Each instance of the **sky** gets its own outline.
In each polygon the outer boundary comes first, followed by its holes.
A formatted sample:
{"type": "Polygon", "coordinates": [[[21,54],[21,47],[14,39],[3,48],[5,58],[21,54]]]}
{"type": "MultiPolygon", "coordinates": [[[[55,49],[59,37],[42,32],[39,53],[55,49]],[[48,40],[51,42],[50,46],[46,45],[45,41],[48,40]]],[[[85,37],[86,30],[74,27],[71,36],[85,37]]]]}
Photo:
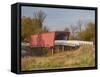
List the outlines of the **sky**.
{"type": "Polygon", "coordinates": [[[88,23],[89,22],[95,22],[95,11],[93,10],[87,10],[73,9],[64,9],[60,8],[62,9],[58,8],[52,8],[38,7],[33,7],[29,6],[31,7],[26,6],[22,6],[21,9],[21,16],[24,17],[22,16],[31,17],[32,19],[34,12],[39,12],[37,11],[42,10],[46,15],[46,17],[43,23],[43,26],[45,26],[51,31],[61,31],[65,29],[66,27],[69,28],[70,28],[70,25],[75,25],[76,27],[79,20],[82,22],[84,28],[84,25],[88,23]]]}

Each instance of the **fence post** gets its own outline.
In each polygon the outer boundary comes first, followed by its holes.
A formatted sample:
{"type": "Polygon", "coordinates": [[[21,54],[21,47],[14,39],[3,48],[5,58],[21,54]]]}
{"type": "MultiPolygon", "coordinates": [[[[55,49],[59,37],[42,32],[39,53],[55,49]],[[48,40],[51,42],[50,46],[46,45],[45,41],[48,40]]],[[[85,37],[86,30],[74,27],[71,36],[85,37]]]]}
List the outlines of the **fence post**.
{"type": "Polygon", "coordinates": [[[62,45],[62,51],[64,51],[64,45],[62,45]]]}
{"type": "Polygon", "coordinates": [[[52,55],[54,54],[54,49],[52,48],[51,47],[52,55]]]}

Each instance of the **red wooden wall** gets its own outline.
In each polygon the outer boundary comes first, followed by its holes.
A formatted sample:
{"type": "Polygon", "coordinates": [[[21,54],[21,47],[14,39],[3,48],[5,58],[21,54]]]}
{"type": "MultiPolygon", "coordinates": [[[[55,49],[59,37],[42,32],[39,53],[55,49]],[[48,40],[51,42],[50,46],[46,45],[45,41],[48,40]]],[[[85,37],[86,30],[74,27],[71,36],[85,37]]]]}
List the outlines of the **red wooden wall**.
{"type": "Polygon", "coordinates": [[[50,47],[54,46],[54,40],[55,32],[50,32],[46,33],[39,34],[33,35],[31,35],[30,42],[30,47],[50,47]]]}
{"type": "Polygon", "coordinates": [[[62,33],[67,35],[68,38],[70,33],[68,32],[46,32],[48,33],[44,33],[32,35],[30,37],[30,47],[54,47],[55,36],[62,33]]]}

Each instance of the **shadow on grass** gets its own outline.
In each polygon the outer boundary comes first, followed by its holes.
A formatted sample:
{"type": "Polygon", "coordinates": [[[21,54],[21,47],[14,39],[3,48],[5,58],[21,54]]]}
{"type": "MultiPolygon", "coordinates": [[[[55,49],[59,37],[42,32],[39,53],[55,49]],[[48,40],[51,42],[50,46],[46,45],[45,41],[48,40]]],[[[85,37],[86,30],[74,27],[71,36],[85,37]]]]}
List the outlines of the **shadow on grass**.
{"type": "MultiPolygon", "coordinates": [[[[51,50],[49,48],[37,47],[32,48],[28,47],[24,47],[26,46],[22,47],[21,55],[22,57],[27,56],[44,56],[51,55],[51,50]]],[[[71,52],[78,49],[79,47],[80,46],[73,47],[69,46],[65,47],[67,46],[64,47],[64,51],[62,51],[61,45],[60,47],[59,45],[60,52],[66,52],[66,51],[71,52]]],[[[57,50],[57,48],[55,46],[54,53],[59,53],[57,50]]]]}
{"type": "Polygon", "coordinates": [[[33,48],[27,47],[23,47],[21,53],[21,54],[22,57],[27,56],[46,56],[48,54],[49,50],[48,48],[35,47],[33,48]]]}

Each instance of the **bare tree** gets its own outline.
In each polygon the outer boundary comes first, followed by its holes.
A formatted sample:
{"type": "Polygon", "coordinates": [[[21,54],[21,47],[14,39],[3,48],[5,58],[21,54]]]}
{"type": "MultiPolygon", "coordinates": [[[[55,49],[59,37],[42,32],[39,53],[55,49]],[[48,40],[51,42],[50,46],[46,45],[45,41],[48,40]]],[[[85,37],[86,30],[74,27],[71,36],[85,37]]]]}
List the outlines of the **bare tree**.
{"type": "Polygon", "coordinates": [[[79,29],[79,32],[83,31],[82,30],[82,21],[80,19],[77,24],[79,29]]]}
{"type": "Polygon", "coordinates": [[[43,28],[44,32],[48,32],[49,30],[45,25],[43,28]]]}
{"type": "Polygon", "coordinates": [[[66,27],[64,30],[64,31],[69,32],[70,31],[69,28],[66,27]]]}
{"type": "Polygon", "coordinates": [[[42,28],[44,20],[45,20],[46,16],[46,15],[42,10],[38,10],[40,11],[34,12],[33,17],[35,19],[35,23],[38,24],[39,27],[42,28]]]}
{"type": "Polygon", "coordinates": [[[75,26],[71,25],[70,27],[71,27],[72,38],[75,39],[76,34],[77,36],[77,32],[78,28],[75,26]]]}

